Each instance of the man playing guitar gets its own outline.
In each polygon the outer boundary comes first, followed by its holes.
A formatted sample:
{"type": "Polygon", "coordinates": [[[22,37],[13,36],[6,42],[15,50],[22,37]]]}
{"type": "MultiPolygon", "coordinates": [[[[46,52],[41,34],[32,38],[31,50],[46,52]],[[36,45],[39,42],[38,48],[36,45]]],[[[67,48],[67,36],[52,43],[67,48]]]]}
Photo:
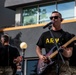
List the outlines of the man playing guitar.
{"type": "Polygon", "coordinates": [[[50,18],[53,23],[52,25],[51,32],[53,33],[54,37],[55,38],[52,37],[50,33],[50,31],[47,31],[43,33],[42,34],[39,39],[37,43],[36,52],[40,60],[39,63],[42,67],[40,68],[39,64],[38,66],[37,73],[41,75],[57,75],[57,70],[56,71],[57,67],[56,69],[57,66],[56,66],[58,62],[59,68],[59,74],[58,75],[71,75],[69,67],[69,61],[68,63],[70,56],[71,58],[72,54],[73,46],[72,48],[73,45],[69,43],[69,45],[67,44],[68,45],[64,44],[71,39],[71,38],[75,36],[67,32],[63,31],[63,29],[61,27],[61,23],[63,20],[61,13],[60,13],[57,11],[53,11],[50,18]],[[58,51],[56,51],[56,56],[54,53],[53,57],[54,55],[53,59],[50,60],[49,57],[50,52],[54,52],[57,48],[55,47],[54,38],[55,40],[57,44],[62,50],[62,52],[61,53],[65,61],[65,62],[64,64],[59,56],[59,61],[58,58],[58,53],[57,55],[58,51]],[[41,50],[43,49],[41,48],[45,48],[46,52],[46,55],[43,55],[41,50]],[[46,67],[46,64],[50,63],[51,62],[51,65],[47,65],[48,66],[45,70],[44,67],[45,66],[46,67]],[[50,61],[53,60],[54,62],[55,63],[52,62],[50,61]],[[48,62],[49,59],[50,62],[48,62]]]}

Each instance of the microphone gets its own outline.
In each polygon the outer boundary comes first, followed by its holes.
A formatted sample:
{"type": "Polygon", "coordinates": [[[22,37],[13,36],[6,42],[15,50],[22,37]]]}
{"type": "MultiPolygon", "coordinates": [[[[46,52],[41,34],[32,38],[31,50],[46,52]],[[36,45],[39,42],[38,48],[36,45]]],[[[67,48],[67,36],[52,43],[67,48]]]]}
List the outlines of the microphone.
{"type": "Polygon", "coordinates": [[[52,21],[50,22],[43,27],[43,29],[44,29],[49,26],[50,26],[55,22],[52,21]]]}

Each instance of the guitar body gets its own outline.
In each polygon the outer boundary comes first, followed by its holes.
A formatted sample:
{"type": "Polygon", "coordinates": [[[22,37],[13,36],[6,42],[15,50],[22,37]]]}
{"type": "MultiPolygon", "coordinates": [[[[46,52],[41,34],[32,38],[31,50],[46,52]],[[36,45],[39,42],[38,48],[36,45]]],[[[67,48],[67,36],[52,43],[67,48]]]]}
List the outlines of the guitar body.
{"type": "MultiPolygon", "coordinates": [[[[53,64],[55,62],[50,59],[49,62],[50,63],[46,63],[41,60],[38,61],[37,70],[37,74],[39,75],[43,73],[47,68],[48,66],[53,64]]],[[[51,51],[44,56],[48,57],[50,54],[51,56],[51,54],[56,47],[54,47],[50,50],[51,51]]]]}

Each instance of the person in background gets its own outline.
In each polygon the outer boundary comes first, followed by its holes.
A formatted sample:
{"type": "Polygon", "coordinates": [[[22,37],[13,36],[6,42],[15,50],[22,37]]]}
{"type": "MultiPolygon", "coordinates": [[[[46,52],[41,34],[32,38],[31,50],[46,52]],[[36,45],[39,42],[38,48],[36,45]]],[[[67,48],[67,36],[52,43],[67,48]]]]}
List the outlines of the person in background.
{"type": "Polygon", "coordinates": [[[0,48],[0,75],[16,75],[17,68],[16,64],[21,62],[22,58],[20,55],[20,54],[17,48],[9,44],[10,38],[7,34],[5,34],[1,36],[1,40],[2,46],[0,48]]]}
{"type": "MultiPolygon", "coordinates": [[[[47,31],[43,32],[38,41],[36,45],[37,45],[36,50],[36,52],[40,60],[37,67],[37,73],[40,73],[40,75],[71,75],[71,68],[69,66],[69,60],[72,55],[73,48],[73,44],[72,42],[69,44],[64,46],[65,43],[69,41],[69,40],[75,36],[75,35],[70,33],[63,30],[61,26],[61,23],[63,20],[61,13],[57,11],[53,11],[50,17],[51,22],[53,22],[51,29],[47,31]],[[51,58],[51,61],[50,60],[50,58],[48,58],[50,55],[56,51],[57,51],[57,50],[59,48],[61,48],[60,49],[58,53],[54,55],[55,56],[51,58]],[[42,53],[42,49],[45,48],[46,53],[44,56],[42,53]],[[50,31],[52,32],[53,36],[51,35],[50,31]],[[49,55],[49,54],[51,50],[52,53],[49,55]],[[62,59],[63,57],[64,61],[63,63],[62,59]],[[45,67],[46,63],[48,67],[45,67]],[[49,60],[51,64],[50,66],[49,62],[49,60]],[[55,41],[56,43],[55,45],[55,41]],[[56,44],[57,44],[57,45],[56,47],[56,44]],[[58,48],[57,47],[58,46],[59,47],[58,48]],[[41,66],[43,67],[40,67],[41,66]]],[[[48,28],[50,26],[49,24],[48,28]]]]}

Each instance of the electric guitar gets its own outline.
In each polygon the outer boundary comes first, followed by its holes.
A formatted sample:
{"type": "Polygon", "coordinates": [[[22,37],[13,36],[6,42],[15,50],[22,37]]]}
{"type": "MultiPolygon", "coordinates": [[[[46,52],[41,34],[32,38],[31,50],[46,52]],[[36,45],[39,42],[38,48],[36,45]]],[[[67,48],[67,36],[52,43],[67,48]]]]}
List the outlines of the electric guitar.
{"type": "MultiPolygon", "coordinates": [[[[37,74],[39,75],[43,73],[49,65],[53,64],[55,62],[50,59],[52,58],[58,54],[58,50],[57,50],[52,53],[52,51],[56,48],[54,47],[45,55],[49,60],[49,62],[48,63],[44,62],[41,60],[38,61],[37,70],[37,74]]],[[[61,45],[65,48],[66,47],[75,40],[76,40],[76,36],[75,36],[67,42],[63,45],[61,45]]]]}

